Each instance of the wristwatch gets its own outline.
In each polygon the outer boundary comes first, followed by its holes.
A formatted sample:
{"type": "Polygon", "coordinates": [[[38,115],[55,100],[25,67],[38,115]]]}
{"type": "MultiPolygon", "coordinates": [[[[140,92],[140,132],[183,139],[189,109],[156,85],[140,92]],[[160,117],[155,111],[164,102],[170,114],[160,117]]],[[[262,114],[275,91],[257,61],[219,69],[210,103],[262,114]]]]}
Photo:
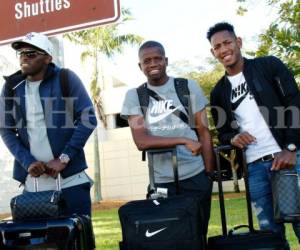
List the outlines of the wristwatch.
{"type": "Polygon", "coordinates": [[[63,154],[63,152],[59,157],[60,162],[64,164],[68,164],[70,160],[69,156],[67,154],[63,154]]]}
{"type": "Polygon", "coordinates": [[[291,143],[287,145],[286,148],[288,151],[293,152],[297,151],[297,148],[295,144],[293,143],[291,143]]]}

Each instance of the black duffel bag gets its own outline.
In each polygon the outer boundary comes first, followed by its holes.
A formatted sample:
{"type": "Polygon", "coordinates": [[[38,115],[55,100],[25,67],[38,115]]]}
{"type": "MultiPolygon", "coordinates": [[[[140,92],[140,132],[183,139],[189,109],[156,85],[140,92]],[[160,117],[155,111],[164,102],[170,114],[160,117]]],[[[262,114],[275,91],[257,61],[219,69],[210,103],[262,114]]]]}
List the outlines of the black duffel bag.
{"type": "Polygon", "coordinates": [[[120,207],[118,211],[121,225],[123,241],[119,245],[121,250],[204,250],[206,243],[206,228],[207,218],[204,218],[203,200],[199,197],[195,195],[180,195],[180,191],[178,175],[177,153],[176,148],[167,148],[163,149],[148,150],[149,154],[149,162],[148,160],[150,186],[147,200],[141,200],[131,201],[120,207]],[[153,154],[171,153],[176,191],[177,196],[166,197],[167,193],[155,188],[154,181],[153,154]]]}
{"type": "Polygon", "coordinates": [[[162,198],[155,200],[145,200],[131,201],[120,207],[119,211],[119,215],[122,228],[123,242],[120,243],[120,249],[125,250],[134,250],[138,249],[149,250],[170,250],[200,250],[204,249],[206,234],[202,229],[201,223],[203,220],[201,205],[201,200],[195,196],[186,196],[180,195],[174,197],[162,198]]]}

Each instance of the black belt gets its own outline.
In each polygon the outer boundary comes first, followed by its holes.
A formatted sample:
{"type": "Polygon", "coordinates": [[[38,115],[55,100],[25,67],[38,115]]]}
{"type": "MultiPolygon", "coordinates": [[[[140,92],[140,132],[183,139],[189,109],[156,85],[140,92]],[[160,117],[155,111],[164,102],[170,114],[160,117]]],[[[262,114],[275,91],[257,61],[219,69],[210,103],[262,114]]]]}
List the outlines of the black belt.
{"type": "Polygon", "coordinates": [[[275,157],[275,155],[273,154],[268,154],[270,155],[266,155],[250,163],[264,162],[268,161],[272,161],[275,157]]]}

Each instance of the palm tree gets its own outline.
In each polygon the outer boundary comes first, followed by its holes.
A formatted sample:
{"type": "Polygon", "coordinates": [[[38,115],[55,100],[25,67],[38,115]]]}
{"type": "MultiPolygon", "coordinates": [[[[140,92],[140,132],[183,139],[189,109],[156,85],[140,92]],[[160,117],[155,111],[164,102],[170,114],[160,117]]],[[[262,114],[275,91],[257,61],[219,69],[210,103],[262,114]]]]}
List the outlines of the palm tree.
{"type": "Polygon", "coordinates": [[[231,151],[227,154],[221,153],[221,156],[229,162],[231,167],[234,188],[234,192],[237,193],[241,192],[240,191],[238,180],[238,175],[237,171],[239,167],[239,165],[236,161],[236,150],[229,150],[231,151]]]}
{"type": "MultiPolygon", "coordinates": [[[[107,126],[105,114],[103,108],[101,97],[101,89],[99,85],[99,74],[103,78],[103,73],[101,67],[99,66],[99,62],[102,56],[110,57],[116,53],[121,53],[124,49],[123,45],[128,44],[134,45],[139,44],[143,41],[143,38],[137,35],[131,34],[119,35],[119,26],[132,19],[130,11],[127,9],[122,9],[121,19],[119,22],[105,26],[69,33],[63,36],[73,42],[87,48],[81,55],[81,60],[84,62],[88,57],[92,59],[94,71],[90,85],[91,97],[97,113],[98,117],[105,128],[107,126]]],[[[94,177],[95,184],[94,189],[94,200],[98,201],[102,200],[101,189],[100,159],[98,139],[98,132],[96,128],[94,135],[94,160],[95,164],[94,177]]]]}

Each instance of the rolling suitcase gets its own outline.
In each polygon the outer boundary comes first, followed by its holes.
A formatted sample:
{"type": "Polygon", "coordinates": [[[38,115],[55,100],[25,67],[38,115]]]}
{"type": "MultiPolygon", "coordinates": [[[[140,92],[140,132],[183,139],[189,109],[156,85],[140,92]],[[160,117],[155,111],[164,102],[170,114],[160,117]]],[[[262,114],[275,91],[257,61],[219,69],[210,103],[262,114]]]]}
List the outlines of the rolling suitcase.
{"type": "MultiPolygon", "coordinates": [[[[119,208],[119,216],[121,224],[123,241],[120,244],[120,249],[125,250],[203,250],[205,246],[206,236],[203,231],[201,222],[203,219],[203,215],[201,207],[201,202],[199,198],[194,196],[183,196],[179,195],[167,198],[161,198],[158,192],[154,191],[150,196],[151,199],[134,201],[129,202],[119,208]]],[[[149,159],[149,169],[150,189],[154,190],[154,181],[153,154],[158,153],[172,152],[173,170],[174,172],[177,194],[179,193],[178,174],[177,165],[176,148],[168,149],[150,150],[149,159]]]]}
{"type": "Polygon", "coordinates": [[[2,221],[0,223],[0,249],[11,250],[40,250],[44,249],[51,250],[91,250],[95,248],[95,242],[90,216],[79,216],[76,215],[66,218],[51,219],[45,220],[20,221],[16,222],[10,220],[2,221]]]}
{"type": "Polygon", "coordinates": [[[220,171],[220,152],[224,150],[232,149],[231,145],[226,145],[215,148],[215,150],[217,165],[219,197],[221,217],[222,229],[222,235],[214,236],[208,238],[208,249],[211,250],[256,250],[260,249],[267,250],[282,250],[286,249],[286,241],[279,235],[271,231],[266,231],[258,230],[254,229],[253,222],[252,212],[249,189],[248,176],[247,166],[246,161],[245,154],[243,151],[243,172],[244,176],[246,197],[247,209],[248,225],[240,225],[235,227],[227,232],[226,217],[225,211],[224,196],[223,192],[221,176],[220,171]],[[238,232],[241,228],[245,228],[248,230],[245,232],[238,232]]]}

